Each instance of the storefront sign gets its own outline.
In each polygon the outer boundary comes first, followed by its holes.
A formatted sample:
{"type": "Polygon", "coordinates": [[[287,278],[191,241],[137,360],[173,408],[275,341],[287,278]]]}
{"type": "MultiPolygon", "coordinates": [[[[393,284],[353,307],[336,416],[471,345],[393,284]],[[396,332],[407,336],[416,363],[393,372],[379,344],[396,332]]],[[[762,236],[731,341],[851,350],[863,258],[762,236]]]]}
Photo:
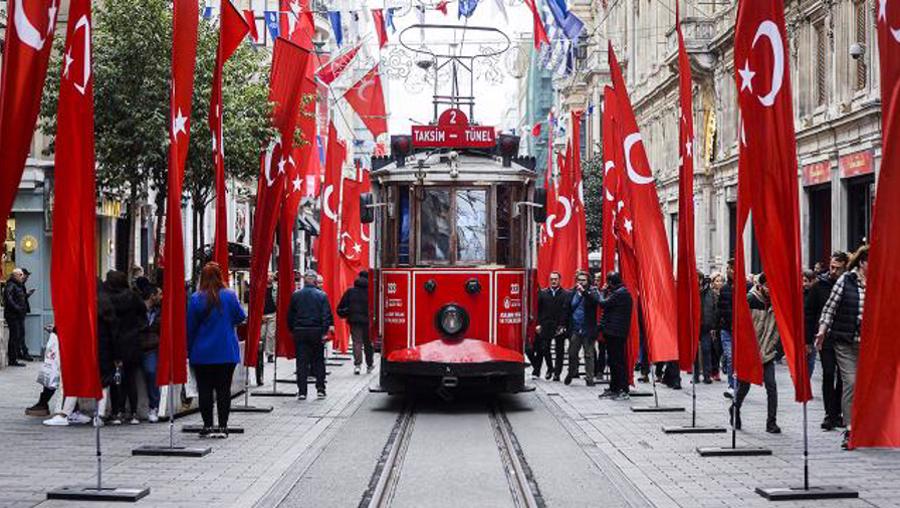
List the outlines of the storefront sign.
{"type": "Polygon", "coordinates": [[[842,178],[849,178],[857,176],[869,174],[874,172],[873,155],[870,150],[866,150],[841,157],[839,160],[840,173],[842,178]]]}
{"type": "Polygon", "coordinates": [[[412,126],[412,134],[413,146],[417,148],[490,148],[496,146],[496,139],[495,128],[488,126],[478,126],[470,125],[467,117],[460,109],[449,109],[441,113],[437,125],[419,126],[412,126]]]}
{"type": "Polygon", "coordinates": [[[831,176],[830,161],[823,161],[817,163],[809,164],[802,167],[802,180],[804,186],[811,186],[830,182],[831,176]]]}

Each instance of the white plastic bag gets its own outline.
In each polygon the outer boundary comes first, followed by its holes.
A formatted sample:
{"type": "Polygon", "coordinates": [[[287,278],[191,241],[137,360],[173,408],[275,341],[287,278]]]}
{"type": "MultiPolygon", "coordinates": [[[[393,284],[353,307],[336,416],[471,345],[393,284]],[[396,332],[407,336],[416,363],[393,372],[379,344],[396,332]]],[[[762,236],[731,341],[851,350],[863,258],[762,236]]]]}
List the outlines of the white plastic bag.
{"type": "Polygon", "coordinates": [[[51,333],[45,348],[44,360],[40,371],[36,381],[46,388],[55,390],[59,388],[60,384],[60,370],[59,347],[58,337],[55,333],[51,333]]]}

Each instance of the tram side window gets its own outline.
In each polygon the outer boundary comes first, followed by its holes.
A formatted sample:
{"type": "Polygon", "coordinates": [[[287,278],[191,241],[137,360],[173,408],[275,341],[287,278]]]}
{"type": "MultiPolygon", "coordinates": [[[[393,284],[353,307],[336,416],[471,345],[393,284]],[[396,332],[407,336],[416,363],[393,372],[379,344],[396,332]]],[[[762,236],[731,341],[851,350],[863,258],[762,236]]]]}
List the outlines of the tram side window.
{"type": "Polygon", "coordinates": [[[398,225],[399,229],[398,233],[398,260],[400,265],[410,265],[410,248],[409,244],[410,236],[410,208],[409,191],[407,187],[400,187],[399,192],[399,218],[398,225]]]}
{"type": "Polygon", "coordinates": [[[451,227],[451,195],[449,189],[429,189],[424,191],[424,197],[420,205],[420,223],[419,260],[425,262],[434,262],[445,263],[450,261],[451,227]]]}
{"type": "Polygon", "coordinates": [[[512,225],[511,226],[512,208],[512,189],[508,186],[502,185],[497,187],[497,208],[496,217],[497,225],[496,248],[496,263],[503,265],[510,265],[512,256],[510,251],[511,247],[512,225]]]}
{"type": "Polygon", "coordinates": [[[456,193],[457,221],[456,228],[458,237],[457,242],[457,260],[461,263],[487,262],[487,194],[486,190],[466,189],[458,189],[456,193]]]}

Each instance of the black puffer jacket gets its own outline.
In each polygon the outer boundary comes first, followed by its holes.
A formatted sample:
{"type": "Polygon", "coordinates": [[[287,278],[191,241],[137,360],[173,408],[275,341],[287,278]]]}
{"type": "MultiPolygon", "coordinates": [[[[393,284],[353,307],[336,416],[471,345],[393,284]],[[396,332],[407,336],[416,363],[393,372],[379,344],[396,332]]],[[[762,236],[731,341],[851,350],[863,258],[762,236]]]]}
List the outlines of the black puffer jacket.
{"type": "Polygon", "coordinates": [[[346,320],[351,324],[366,325],[369,323],[368,282],[368,277],[359,276],[354,282],[354,285],[345,292],[340,301],[336,309],[337,315],[346,320]]]}
{"type": "Polygon", "coordinates": [[[608,290],[601,295],[597,303],[603,310],[600,325],[600,332],[607,336],[612,336],[622,338],[629,336],[631,321],[631,315],[633,307],[633,300],[627,288],[623,285],[612,290],[608,290]]]}
{"type": "Polygon", "coordinates": [[[733,284],[731,280],[728,280],[720,290],[718,303],[719,329],[730,332],[732,331],[733,296],[733,284]]]}
{"type": "Polygon", "coordinates": [[[118,327],[116,314],[111,301],[109,293],[103,285],[98,284],[97,298],[98,310],[97,320],[98,336],[98,352],[99,372],[102,384],[105,387],[112,384],[115,369],[114,365],[113,352],[115,337],[118,327]]]}
{"type": "Polygon", "coordinates": [[[135,363],[140,361],[142,351],[140,346],[141,332],[146,327],[146,306],[138,294],[127,287],[123,288],[111,287],[107,284],[107,289],[111,303],[115,313],[117,324],[117,329],[114,336],[112,352],[114,360],[126,363],[135,363]]]}
{"type": "Polygon", "coordinates": [[[27,295],[24,285],[16,281],[11,275],[4,288],[3,296],[4,312],[4,318],[7,320],[24,319],[28,312],[28,307],[27,295]]]}
{"type": "MultiPolygon", "coordinates": [[[[804,300],[805,337],[807,345],[815,343],[815,336],[818,330],[822,311],[830,295],[832,289],[836,281],[831,279],[827,273],[825,274],[820,274],[816,280],[805,295],[804,300]]],[[[830,334],[827,334],[824,343],[824,347],[832,347],[833,340],[830,334]]]]}

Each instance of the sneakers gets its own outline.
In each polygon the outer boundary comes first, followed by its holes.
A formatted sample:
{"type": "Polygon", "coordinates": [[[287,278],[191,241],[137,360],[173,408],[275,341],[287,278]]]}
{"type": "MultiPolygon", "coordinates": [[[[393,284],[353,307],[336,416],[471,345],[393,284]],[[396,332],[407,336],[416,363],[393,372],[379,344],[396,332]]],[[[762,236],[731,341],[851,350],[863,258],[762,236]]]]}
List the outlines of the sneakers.
{"type": "Polygon", "coordinates": [[[156,423],[159,421],[158,410],[159,409],[154,409],[150,408],[148,412],[148,422],[152,423],[156,423]]]}
{"type": "Polygon", "coordinates": [[[540,379],[541,375],[540,372],[535,372],[533,371],[531,375],[532,380],[536,379],[540,379]]]}
{"type": "Polygon", "coordinates": [[[712,384],[713,381],[709,378],[704,378],[702,382],[704,383],[702,384],[712,384]]]}
{"type": "Polygon", "coordinates": [[[545,379],[549,381],[552,377],[553,375],[551,371],[548,371],[546,375],[545,374],[545,379]]]}
{"type": "Polygon", "coordinates": [[[70,424],[85,425],[92,423],[92,418],[78,411],[76,411],[67,417],[70,424]]]}
{"type": "Polygon", "coordinates": [[[319,390],[317,393],[317,399],[324,399],[326,396],[326,392],[323,390],[319,390]]]}
{"type": "Polygon", "coordinates": [[[307,398],[306,394],[298,394],[297,399],[299,401],[305,401],[307,398]]]}
{"type": "Polygon", "coordinates": [[[109,422],[109,424],[115,426],[122,425],[122,420],[120,416],[114,416],[109,422]]]}
{"type": "Polygon", "coordinates": [[[850,431],[848,430],[843,432],[842,438],[841,449],[844,450],[851,450],[850,443],[850,431]]]}
{"type": "Polygon", "coordinates": [[[361,371],[360,366],[355,366],[354,369],[354,375],[360,375],[361,371]]]}
{"type": "Polygon", "coordinates": [[[208,437],[214,439],[224,439],[228,437],[228,433],[227,428],[221,427],[217,427],[215,428],[211,428],[208,434],[208,437]]]}
{"type": "Polygon", "coordinates": [[[767,423],[766,430],[767,433],[776,434],[780,434],[781,430],[779,426],[775,423],[773,422],[769,422],[771,423],[767,423]]]}
{"type": "Polygon", "coordinates": [[[595,382],[593,378],[587,378],[586,381],[586,385],[590,387],[591,387],[595,386],[595,382]]]}
{"type": "Polygon", "coordinates": [[[58,413],[51,418],[43,421],[43,425],[50,426],[69,426],[69,421],[65,414],[58,413]]]}
{"type": "Polygon", "coordinates": [[[569,385],[571,384],[573,378],[571,375],[567,375],[564,379],[564,384],[568,386],[569,385]]]}
{"type": "Polygon", "coordinates": [[[616,394],[616,395],[613,399],[613,400],[618,401],[626,401],[630,400],[630,396],[628,392],[623,391],[616,394]]]}
{"type": "Polygon", "coordinates": [[[139,419],[138,418],[133,416],[128,422],[131,425],[139,425],[140,423],[139,419]]]}
{"type": "Polygon", "coordinates": [[[25,410],[25,414],[28,416],[41,417],[45,417],[50,416],[49,408],[46,406],[41,406],[37,404],[31,407],[30,407],[25,410]]]}
{"type": "Polygon", "coordinates": [[[617,394],[618,393],[608,388],[607,388],[597,397],[600,398],[614,398],[617,394]]]}
{"type": "Polygon", "coordinates": [[[212,427],[204,427],[199,431],[198,436],[201,438],[206,438],[211,437],[211,435],[213,431],[212,427]]]}
{"type": "Polygon", "coordinates": [[[368,374],[374,371],[374,365],[368,365],[366,369],[366,373],[368,374]]]}
{"type": "Polygon", "coordinates": [[[723,396],[728,399],[733,399],[733,390],[730,388],[723,392],[723,396]]]}
{"type": "Polygon", "coordinates": [[[557,382],[560,381],[560,376],[558,375],[553,375],[553,381],[557,382]]]}

